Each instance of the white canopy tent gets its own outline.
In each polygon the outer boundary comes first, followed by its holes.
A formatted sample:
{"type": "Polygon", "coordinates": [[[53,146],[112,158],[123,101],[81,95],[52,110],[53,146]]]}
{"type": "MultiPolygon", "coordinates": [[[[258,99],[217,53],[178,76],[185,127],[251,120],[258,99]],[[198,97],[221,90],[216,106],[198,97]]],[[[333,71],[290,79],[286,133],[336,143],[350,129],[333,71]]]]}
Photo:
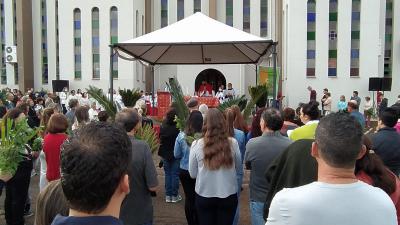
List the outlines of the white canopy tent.
{"type": "MultiPolygon", "coordinates": [[[[264,58],[275,52],[275,46],[277,43],[271,40],[267,40],[227,25],[208,17],[199,12],[166,27],[136,38],[123,42],[111,45],[111,52],[110,63],[112,63],[112,57],[115,53],[122,58],[129,60],[138,60],[148,65],[189,64],[256,64],[261,63],[264,58]]],[[[113,80],[110,74],[111,88],[113,90],[113,80]]]]}

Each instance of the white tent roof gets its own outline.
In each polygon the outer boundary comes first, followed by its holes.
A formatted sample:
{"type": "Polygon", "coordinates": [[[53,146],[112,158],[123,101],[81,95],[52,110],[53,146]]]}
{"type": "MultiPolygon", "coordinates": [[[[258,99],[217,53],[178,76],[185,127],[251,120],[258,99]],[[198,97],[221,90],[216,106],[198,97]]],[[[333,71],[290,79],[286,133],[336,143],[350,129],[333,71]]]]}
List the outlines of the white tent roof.
{"type": "Polygon", "coordinates": [[[199,12],[166,27],[136,38],[120,43],[113,45],[115,49],[152,65],[157,64],[254,64],[259,62],[263,56],[270,52],[271,47],[275,43],[271,40],[267,40],[232,27],[210,18],[199,12]]]}

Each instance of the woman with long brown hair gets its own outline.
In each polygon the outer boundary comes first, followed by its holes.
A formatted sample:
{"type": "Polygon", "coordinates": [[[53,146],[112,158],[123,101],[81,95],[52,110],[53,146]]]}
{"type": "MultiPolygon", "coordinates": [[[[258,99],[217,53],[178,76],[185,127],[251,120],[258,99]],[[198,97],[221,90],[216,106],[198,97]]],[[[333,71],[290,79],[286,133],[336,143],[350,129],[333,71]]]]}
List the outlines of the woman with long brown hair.
{"type": "Polygon", "coordinates": [[[241,157],[239,147],[237,141],[229,136],[227,132],[227,124],[222,113],[217,109],[209,109],[208,113],[203,126],[202,138],[193,142],[190,152],[189,159],[189,172],[191,177],[196,179],[196,183],[195,187],[196,197],[195,203],[198,214],[199,221],[199,225],[208,225],[212,224],[225,225],[232,225],[235,214],[238,201],[237,195],[238,191],[238,181],[239,177],[242,172],[241,157]]]}
{"type": "Polygon", "coordinates": [[[234,105],[230,107],[233,111],[234,115],[234,120],[233,124],[234,128],[240,130],[245,133],[246,136],[248,132],[248,127],[244,118],[242,114],[239,106],[238,105],[234,105]]]}

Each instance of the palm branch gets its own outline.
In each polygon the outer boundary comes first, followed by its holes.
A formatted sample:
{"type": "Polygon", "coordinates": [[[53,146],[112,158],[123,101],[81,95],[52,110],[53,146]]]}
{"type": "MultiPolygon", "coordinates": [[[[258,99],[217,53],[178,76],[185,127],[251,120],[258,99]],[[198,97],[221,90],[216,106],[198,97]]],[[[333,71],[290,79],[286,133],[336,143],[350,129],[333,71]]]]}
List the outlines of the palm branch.
{"type": "Polygon", "coordinates": [[[131,107],[135,106],[135,104],[141,97],[141,95],[139,89],[129,90],[131,89],[122,89],[124,90],[119,90],[119,94],[121,95],[122,99],[123,102],[126,107],[131,107]]]}
{"type": "Polygon", "coordinates": [[[136,137],[137,139],[145,141],[149,146],[152,153],[153,153],[159,149],[160,144],[159,139],[157,134],[154,130],[150,125],[146,124],[136,133],[136,137]]]}
{"type": "Polygon", "coordinates": [[[179,83],[176,79],[170,79],[168,84],[167,82],[166,84],[170,91],[172,98],[173,103],[172,103],[177,113],[176,119],[175,120],[177,123],[177,128],[181,130],[182,132],[184,129],[184,125],[189,115],[189,110],[184,99],[184,95],[183,94],[182,89],[179,83]]]}
{"type": "Polygon", "coordinates": [[[254,87],[249,86],[249,93],[251,97],[251,101],[249,102],[248,103],[246,107],[243,111],[243,116],[246,121],[249,117],[253,108],[254,108],[254,105],[258,105],[262,103],[265,103],[268,99],[268,87],[265,85],[258,85],[254,87]]]}
{"type": "Polygon", "coordinates": [[[103,106],[105,110],[112,119],[114,119],[117,112],[117,108],[115,104],[116,103],[111,102],[107,97],[102,91],[102,90],[96,87],[90,85],[89,88],[90,89],[86,89],[88,94],[93,98],[102,106],[103,106]]]}
{"type": "Polygon", "coordinates": [[[234,105],[238,105],[242,112],[245,109],[247,102],[248,101],[245,95],[243,95],[239,97],[235,97],[226,101],[218,106],[217,108],[221,111],[223,112],[224,111],[228,108],[234,105]]]}

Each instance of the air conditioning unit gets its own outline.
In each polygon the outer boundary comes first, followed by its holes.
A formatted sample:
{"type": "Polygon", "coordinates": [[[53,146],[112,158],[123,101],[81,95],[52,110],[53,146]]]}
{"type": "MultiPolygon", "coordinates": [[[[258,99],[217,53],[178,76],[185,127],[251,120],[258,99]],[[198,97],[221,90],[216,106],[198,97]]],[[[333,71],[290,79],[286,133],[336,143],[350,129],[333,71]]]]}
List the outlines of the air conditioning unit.
{"type": "Polygon", "coordinates": [[[15,46],[6,46],[5,49],[5,59],[6,63],[17,63],[17,47],[15,46]]]}

